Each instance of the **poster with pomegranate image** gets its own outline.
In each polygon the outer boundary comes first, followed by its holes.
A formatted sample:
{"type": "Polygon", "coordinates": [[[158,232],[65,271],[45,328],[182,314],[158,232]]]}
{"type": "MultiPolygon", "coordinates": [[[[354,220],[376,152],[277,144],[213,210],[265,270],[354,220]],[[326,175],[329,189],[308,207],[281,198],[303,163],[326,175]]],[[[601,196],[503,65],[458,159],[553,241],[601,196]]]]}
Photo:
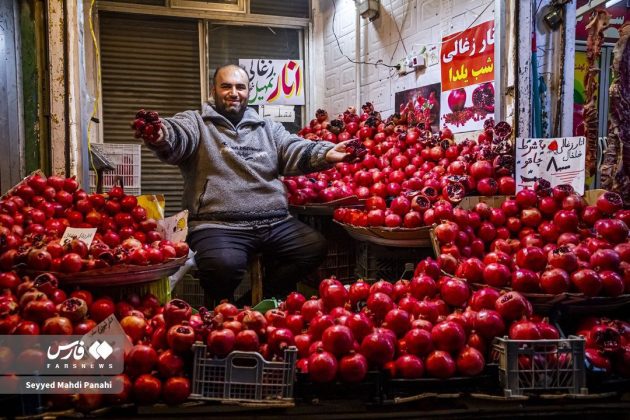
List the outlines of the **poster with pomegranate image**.
{"type": "Polygon", "coordinates": [[[445,125],[455,133],[479,130],[483,129],[483,122],[494,115],[494,21],[491,20],[472,27],[464,31],[446,36],[442,39],[442,47],[440,55],[442,90],[440,103],[444,104],[441,108],[440,121],[441,125],[445,125]]]}
{"type": "Polygon", "coordinates": [[[440,100],[441,88],[439,83],[427,85],[398,92],[395,93],[395,110],[400,113],[406,105],[407,107],[410,103],[417,115],[428,114],[432,132],[437,132],[440,128],[439,122],[440,110],[440,100]]]}

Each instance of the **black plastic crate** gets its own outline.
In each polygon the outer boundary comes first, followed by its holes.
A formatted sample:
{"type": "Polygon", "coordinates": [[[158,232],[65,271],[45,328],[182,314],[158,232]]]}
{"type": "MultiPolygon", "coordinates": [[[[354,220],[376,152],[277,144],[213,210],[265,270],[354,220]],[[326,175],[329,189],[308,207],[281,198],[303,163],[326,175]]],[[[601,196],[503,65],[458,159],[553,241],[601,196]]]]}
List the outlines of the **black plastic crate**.
{"type": "Polygon", "coordinates": [[[306,283],[312,286],[317,286],[322,279],[334,276],[343,283],[349,283],[355,279],[355,250],[356,242],[343,228],[334,222],[330,216],[323,216],[305,215],[301,214],[297,216],[299,220],[321,233],[325,237],[327,241],[328,248],[326,257],[315,273],[308,278],[306,283]]]}
{"type": "Polygon", "coordinates": [[[418,262],[424,258],[433,255],[431,248],[412,248],[388,247],[367,242],[358,242],[356,248],[356,273],[357,277],[372,281],[377,281],[383,279],[393,282],[399,280],[408,270],[408,263],[415,267],[418,262]]]}
{"type": "Polygon", "coordinates": [[[195,276],[197,271],[190,271],[176,284],[171,293],[171,297],[181,299],[189,303],[192,307],[197,308],[205,305],[204,296],[204,290],[201,285],[199,279],[195,276]]]}
{"type": "Polygon", "coordinates": [[[295,399],[307,402],[315,400],[357,400],[362,401],[367,404],[380,404],[382,400],[381,395],[383,376],[382,372],[378,371],[369,371],[366,376],[361,382],[355,383],[348,383],[339,381],[322,383],[318,383],[311,381],[308,374],[299,372],[296,374],[295,399]]]}
{"type": "Polygon", "coordinates": [[[443,397],[452,396],[456,398],[461,392],[472,393],[496,393],[500,391],[496,380],[497,374],[497,365],[488,365],[480,375],[471,377],[453,377],[445,379],[432,378],[428,377],[416,379],[387,378],[383,380],[382,387],[382,399],[384,403],[391,402],[411,400],[431,397],[435,394],[443,397]]]}

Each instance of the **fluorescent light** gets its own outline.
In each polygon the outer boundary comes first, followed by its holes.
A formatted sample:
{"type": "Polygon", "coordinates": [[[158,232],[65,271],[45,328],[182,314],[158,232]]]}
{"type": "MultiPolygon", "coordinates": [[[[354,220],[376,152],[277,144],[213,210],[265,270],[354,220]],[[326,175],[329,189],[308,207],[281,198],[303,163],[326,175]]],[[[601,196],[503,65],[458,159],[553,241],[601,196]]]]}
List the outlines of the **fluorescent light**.
{"type": "Polygon", "coordinates": [[[609,0],[605,3],[605,7],[608,8],[620,2],[622,0],[609,0]]]}

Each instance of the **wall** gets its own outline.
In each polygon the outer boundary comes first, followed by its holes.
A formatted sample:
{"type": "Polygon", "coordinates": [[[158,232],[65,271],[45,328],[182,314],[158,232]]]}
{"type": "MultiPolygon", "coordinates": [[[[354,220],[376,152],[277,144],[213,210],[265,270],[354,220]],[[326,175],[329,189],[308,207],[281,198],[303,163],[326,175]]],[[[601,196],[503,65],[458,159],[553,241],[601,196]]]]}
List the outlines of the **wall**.
{"type": "Polygon", "coordinates": [[[384,118],[394,112],[394,96],[396,92],[419,86],[440,82],[439,65],[428,67],[424,70],[400,76],[392,69],[380,65],[366,64],[359,65],[360,98],[357,98],[356,86],[357,72],[354,64],[342,55],[341,50],[352,60],[395,64],[406,55],[399,36],[398,27],[408,53],[414,48],[417,52],[424,46],[440,43],[442,37],[494,18],[494,0],[381,0],[380,17],[373,22],[360,18],[360,46],[357,60],[356,50],[357,33],[355,4],[354,0],[314,0],[314,38],[324,53],[323,69],[315,77],[314,107],[323,107],[333,114],[341,112],[350,105],[372,101],[384,118]],[[339,41],[340,51],[333,33],[333,18],[335,6],[334,31],[339,41]]]}
{"type": "Polygon", "coordinates": [[[19,53],[21,45],[19,27],[19,6],[16,0],[0,2],[0,136],[0,153],[5,159],[0,167],[0,191],[4,193],[21,179],[24,173],[23,163],[23,140],[24,134],[21,86],[21,65],[19,53]]]}

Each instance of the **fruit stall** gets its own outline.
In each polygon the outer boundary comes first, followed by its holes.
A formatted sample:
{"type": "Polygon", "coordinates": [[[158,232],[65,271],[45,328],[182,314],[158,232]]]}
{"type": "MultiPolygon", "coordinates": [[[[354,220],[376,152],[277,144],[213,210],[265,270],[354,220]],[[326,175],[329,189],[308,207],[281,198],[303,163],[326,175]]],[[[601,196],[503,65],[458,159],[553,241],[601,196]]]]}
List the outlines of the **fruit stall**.
{"type": "MultiPolygon", "coordinates": [[[[240,308],[226,300],[213,307],[190,303],[200,289],[182,287],[198,281],[193,270],[171,289],[169,279],[187,260],[190,251],[186,242],[169,240],[156,219],[147,217],[146,201],[115,186],[104,193],[86,193],[75,179],[32,173],[0,199],[2,224],[0,333],[7,335],[87,335],[105,324],[116,323],[125,335],[124,372],[114,377],[122,389],[116,394],[87,393],[12,397],[30,414],[79,412],[115,416],[196,413],[242,414],[251,410],[289,414],[324,409],[340,415],[351,400],[354,414],[367,409],[385,412],[393,403],[403,412],[428,409],[461,414],[491,406],[503,413],[564,399],[580,410],[622,407],[622,397],[629,390],[630,243],[627,238],[630,215],[618,194],[598,189],[579,196],[570,185],[539,182],[534,188],[515,191],[510,124],[487,119],[483,134],[456,144],[447,129],[437,134],[417,127],[413,111],[401,113],[407,118],[382,120],[369,103],[358,113],[352,107],[331,121],[322,111],[300,134],[318,141],[328,127],[336,127],[338,138],[356,138],[354,154],[363,158],[355,163],[342,163],[322,172],[284,179],[292,212],[336,242],[318,272],[298,283],[294,292],[240,308]],[[78,238],[66,239],[67,228],[95,229],[89,244],[78,238]]],[[[4,366],[32,361],[43,350],[29,349],[14,354],[5,346],[1,358],[4,366]]]]}
{"type": "MultiPolygon", "coordinates": [[[[74,69],[73,46],[58,44],[59,28],[47,27],[50,80],[64,80],[64,92],[55,83],[39,83],[51,89],[51,104],[32,104],[28,94],[24,114],[37,107],[51,111],[48,123],[20,117],[26,125],[23,164],[2,173],[0,194],[0,403],[7,418],[442,418],[533,416],[605,416],[622,419],[630,413],[630,193],[624,87],[630,85],[630,30],[620,27],[612,55],[602,58],[602,79],[610,66],[614,75],[609,96],[589,72],[585,105],[575,134],[565,116],[567,78],[555,79],[547,43],[540,57],[545,77],[514,58],[511,50],[536,51],[536,27],[532,46],[531,31],[506,27],[503,3],[518,3],[521,21],[532,20],[538,11],[520,9],[525,2],[491,1],[474,7],[474,19],[459,19],[472,11],[437,0],[415,8],[415,2],[294,0],[282,13],[258,0],[200,2],[194,0],[82,1],[94,45],[85,48],[88,69],[74,69]],[[215,35],[221,52],[243,48],[251,26],[262,25],[261,44],[283,35],[281,45],[293,43],[291,31],[314,30],[306,36],[308,59],[268,60],[269,68],[282,61],[282,85],[279,77],[275,95],[308,91],[308,102],[248,102],[263,116],[285,123],[285,128],[315,148],[324,142],[344,143],[346,157],[318,172],[280,176],[290,214],[327,239],[327,252],[319,267],[296,281],[288,295],[262,295],[262,285],[273,281],[263,270],[269,256],[258,254],[250,262],[233,298],[215,302],[203,288],[193,249],[187,244],[188,212],[173,201],[185,187],[158,160],[160,140],[173,126],[165,117],[211,94],[215,35]],[[389,65],[365,51],[373,31],[383,36],[384,50],[395,45],[389,65]],[[407,33],[427,31],[432,39],[419,52],[417,39],[407,33]],[[162,86],[180,64],[183,83],[162,86]],[[610,132],[603,133],[608,111],[593,105],[610,99],[610,132]],[[493,70],[493,59],[511,64],[509,76],[493,70]],[[395,21],[418,9],[410,29],[395,21]],[[313,58],[320,41],[326,52],[320,68],[313,58]],[[356,43],[356,61],[341,50],[356,43]],[[307,17],[289,15],[300,3],[307,17]],[[32,140],[39,128],[51,138],[32,140]],[[109,24],[92,29],[94,16],[109,24]],[[295,85],[285,76],[298,67],[295,85]],[[230,24],[243,32],[221,34],[230,24]],[[337,22],[355,22],[355,32],[337,22]],[[384,29],[376,19],[393,18],[384,29]],[[199,40],[199,50],[187,48],[199,40]]],[[[588,17],[586,50],[592,74],[610,17],[600,10],[588,17]]],[[[565,18],[575,19],[576,5],[546,1],[541,17],[550,28],[562,8],[565,18]]],[[[70,27],[73,2],[64,2],[63,12],[46,7],[51,22],[58,18],[70,27]]],[[[256,85],[256,96],[274,86],[270,79],[256,85]]],[[[30,48],[30,28],[23,22],[25,50],[30,48]]],[[[42,57],[27,56],[25,73],[42,57]]],[[[578,18],[592,3],[578,2],[578,18]]],[[[289,57],[269,46],[269,57],[289,57]]],[[[238,60],[257,54],[238,49],[238,60]]],[[[562,37],[557,47],[574,53],[562,37]]]]}

